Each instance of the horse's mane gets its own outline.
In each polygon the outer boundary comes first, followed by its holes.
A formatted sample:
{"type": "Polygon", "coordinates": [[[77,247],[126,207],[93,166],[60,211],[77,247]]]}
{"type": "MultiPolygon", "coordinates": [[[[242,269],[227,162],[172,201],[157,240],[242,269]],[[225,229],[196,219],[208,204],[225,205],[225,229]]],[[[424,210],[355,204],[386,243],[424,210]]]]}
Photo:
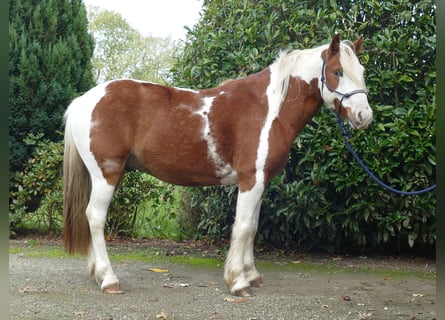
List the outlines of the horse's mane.
{"type": "MultiPolygon", "coordinates": [[[[364,68],[360,63],[354,51],[351,47],[355,47],[354,46],[353,42],[345,40],[346,41],[342,41],[340,48],[340,62],[343,68],[343,72],[348,75],[349,78],[360,88],[366,90],[365,80],[363,76],[364,68]]],[[[355,49],[360,49],[359,47],[355,49]]]]}
{"type": "Polygon", "coordinates": [[[274,63],[270,67],[272,72],[276,73],[275,77],[274,75],[275,87],[271,90],[279,93],[280,99],[274,102],[278,104],[275,109],[279,112],[281,108],[282,104],[286,97],[288,91],[290,78],[298,56],[303,50],[295,50],[293,51],[281,51],[278,56],[274,63]]]}

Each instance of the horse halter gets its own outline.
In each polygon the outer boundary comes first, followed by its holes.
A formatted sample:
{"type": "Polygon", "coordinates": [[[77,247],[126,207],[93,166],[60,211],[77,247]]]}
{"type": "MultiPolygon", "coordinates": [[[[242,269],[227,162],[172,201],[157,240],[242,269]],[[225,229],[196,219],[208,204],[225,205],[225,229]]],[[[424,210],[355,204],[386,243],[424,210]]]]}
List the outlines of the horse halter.
{"type": "Polygon", "coordinates": [[[339,105],[338,110],[336,110],[337,114],[340,115],[343,104],[342,104],[344,99],[356,94],[361,93],[365,94],[367,97],[367,92],[363,89],[359,89],[355,90],[345,93],[343,93],[337,90],[331,86],[327,83],[325,75],[326,61],[326,54],[323,58],[323,62],[322,66],[321,77],[320,79],[322,84],[321,91],[322,96],[323,96],[323,92],[324,86],[331,92],[338,93],[341,97],[339,105]]]}

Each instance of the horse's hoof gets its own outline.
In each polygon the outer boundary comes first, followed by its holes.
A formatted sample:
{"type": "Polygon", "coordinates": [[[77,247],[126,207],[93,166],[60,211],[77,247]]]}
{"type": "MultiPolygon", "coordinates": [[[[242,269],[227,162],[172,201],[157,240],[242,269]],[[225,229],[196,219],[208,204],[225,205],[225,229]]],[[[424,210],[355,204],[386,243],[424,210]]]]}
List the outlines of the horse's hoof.
{"type": "Polygon", "coordinates": [[[264,287],[264,283],[261,277],[259,278],[258,278],[250,282],[250,285],[253,287],[264,287]]]}
{"type": "Polygon", "coordinates": [[[117,284],[113,284],[103,289],[103,293],[108,294],[123,294],[124,292],[121,288],[119,284],[120,283],[115,283],[117,284]]]}
{"type": "Polygon", "coordinates": [[[248,288],[245,288],[235,291],[234,295],[239,296],[244,298],[253,297],[254,295],[252,289],[250,287],[246,287],[248,288]]]}

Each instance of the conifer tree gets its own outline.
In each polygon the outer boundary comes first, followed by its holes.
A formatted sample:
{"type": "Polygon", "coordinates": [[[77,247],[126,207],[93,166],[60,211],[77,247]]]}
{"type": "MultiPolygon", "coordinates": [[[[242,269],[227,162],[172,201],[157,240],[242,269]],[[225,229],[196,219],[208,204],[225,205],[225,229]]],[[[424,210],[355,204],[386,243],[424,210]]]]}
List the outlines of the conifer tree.
{"type": "Polygon", "coordinates": [[[33,147],[23,142],[29,134],[44,134],[44,138],[54,141],[62,139],[59,133],[63,126],[62,119],[64,111],[72,99],[87,90],[94,85],[92,74],[91,59],[94,45],[92,36],[88,33],[88,24],[85,7],[81,0],[9,0],[9,9],[9,125],[10,173],[21,169],[31,154],[33,147]]]}

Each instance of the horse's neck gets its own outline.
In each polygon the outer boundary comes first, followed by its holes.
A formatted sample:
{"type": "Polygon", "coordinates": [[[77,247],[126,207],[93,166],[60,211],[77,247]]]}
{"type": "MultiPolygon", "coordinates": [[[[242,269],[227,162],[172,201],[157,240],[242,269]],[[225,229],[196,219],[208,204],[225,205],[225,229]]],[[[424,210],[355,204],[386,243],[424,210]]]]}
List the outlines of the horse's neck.
{"type": "Polygon", "coordinates": [[[309,83],[299,78],[291,77],[289,83],[289,88],[281,109],[279,118],[288,129],[288,138],[291,143],[295,138],[303,129],[306,124],[316,115],[323,103],[319,89],[318,84],[319,79],[313,78],[309,83]]]}

